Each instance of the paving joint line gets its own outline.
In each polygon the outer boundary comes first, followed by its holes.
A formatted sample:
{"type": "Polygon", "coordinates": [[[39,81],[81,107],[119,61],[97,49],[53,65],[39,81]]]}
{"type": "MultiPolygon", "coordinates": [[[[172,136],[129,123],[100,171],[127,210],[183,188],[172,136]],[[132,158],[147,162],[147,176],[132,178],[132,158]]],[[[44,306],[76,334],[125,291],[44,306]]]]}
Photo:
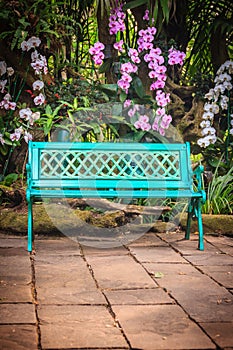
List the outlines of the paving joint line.
{"type": "Polygon", "coordinates": [[[212,242],[208,240],[208,239],[207,237],[206,242],[207,242],[216,249],[218,249],[221,253],[223,255],[227,255],[231,257],[232,257],[232,255],[223,251],[220,247],[216,247],[216,245],[212,242]]]}
{"type": "Polygon", "coordinates": [[[88,262],[86,258],[81,244],[79,243],[81,255],[82,258],[86,264],[91,275],[95,283],[98,290],[100,290],[101,294],[103,295],[105,299],[107,304],[106,307],[107,309],[114,321],[114,323],[120,331],[125,340],[129,347],[129,348],[127,349],[132,350],[131,344],[130,343],[118,319],[117,319],[115,314],[107,297],[104,292],[100,287],[95,277],[94,272],[91,266],[88,262]]]}
{"type": "MultiPolygon", "coordinates": [[[[214,280],[212,277],[205,273],[197,266],[192,262],[189,261],[182,252],[180,252],[178,248],[176,248],[169,242],[168,242],[161,237],[159,236],[160,239],[165,242],[177,253],[183,258],[185,259],[185,261],[193,267],[199,272],[203,275],[207,276],[220,286],[223,287],[219,282],[214,280]]],[[[181,308],[186,314],[190,320],[192,320],[202,331],[213,343],[216,347],[216,350],[221,350],[222,348],[218,346],[217,342],[209,336],[209,335],[206,331],[201,325],[201,324],[196,321],[195,318],[194,318],[188,314],[188,313],[176,299],[175,297],[174,297],[167,291],[172,299],[176,300],[175,301],[181,308]]],[[[203,323],[205,323],[204,321],[203,323]]]]}
{"type": "Polygon", "coordinates": [[[36,322],[37,336],[37,348],[38,350],[42,350],[41,340],[41,336],[40,323],[38,312],[38,302],[36,286],[36,282],[35,263],[35,252],[31,253],[30,252],[29,258],[30,256],[31,268],[32,278],[31,285],[31,289],[34,307],[35,309],[36,322]]]}
{"type": "MultiPolygon", "coordinates": [[[[215,277],[213,277],[207,273],[201,270],[201,266],[204,266],[202,265],[201,264],[199,268],[199,266],[194,264],[194,263],[189,261],[183,253],[179,251],[179,249],[174,247],[171,243],[167,242],[171,248],[181,256],[185,261],[193,267],[199,272],[203,275],[207,276],[208,277],[217,284],[221,287],[222,287],[229,291],[232,295],[233,293],[229,289],[231,288],[227,288],[222,284],[218,281],[213,278],[215,277]]],[[[210,244],[215,248],[219,250],[219,251],[223,253],[223,255],[227,255],[231,257],[232,256],[227,253],[222,252],[221,249],[218,248],[213,244],[209,242],[208,243],[210,244]]],[[[230,264],[229,266],[231,266],[230,264]]]]}
{"type": "Polygon", "coordinates": [[[157,282],[157,281],[153,279],[151,274],[149,273],[148,272],[144,266],[142,264],[131,251],[129,247],[128,246],[124,246],[128,251],[129,252],[128,255],[131,256],[132,259],[141,266],[144,270],[150,277],[157,287],[160,287],[157,282]]]}
{"type": "MultiPolygon", "coordinates": [[[[143,350],[142,348],[133,348],[123,347],[119,346],[121,347],[86,347],[78,348],[80,347],[70,348],[59,348],[59,350],[143,350]]],[[[58,350],[57,348],[44,348],[44,350],[58,350]]],[[[169,348],[168,350],[170,350],[169,348]]]]}
{"type": "MultiPolygon", "coordinates": [[[[150,276],[153,280],[154,282],[158,284],[158,287],[164,290],[169,296],[173,301],[174,299],[175,304],[180,307],[190,320],[195,323],[210,340],[216,347],[216,350],[221,350],[221,349],[217,344],[209,335],[197,321],[191,316],[189,314],[172,294],[165,288],[161,286],[160,286],[159,282],[155,281],[151,274],[149,273],[148,272],[141,262],[130,252],[130,248],[129,250],[130,254],[132,255],[136,262],[138,262],[150,276]]],[[[177,249],[170,244],[170,242],[166,242],[164,239],[159,236],[158,236],[161,240],[167,243],[168,243],[169,247],[171,248],[183,258],[191,265],[194,267],[196,267],[195,265],[186,259],[184,257],[182,253],[177,249]]],[[[202,271],[197,270],[200,272],[205,275],[202,271]]]]}

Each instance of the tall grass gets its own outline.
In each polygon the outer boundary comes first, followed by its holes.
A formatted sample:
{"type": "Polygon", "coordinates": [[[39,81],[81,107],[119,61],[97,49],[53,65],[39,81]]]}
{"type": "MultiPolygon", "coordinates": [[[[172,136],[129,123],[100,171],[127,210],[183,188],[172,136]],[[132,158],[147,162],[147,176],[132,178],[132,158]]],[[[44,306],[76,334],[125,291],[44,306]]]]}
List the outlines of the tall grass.
{"type": "Polygon", "coordinates": [[[233,167],[229,169],[227,173],[223,175],[219,175],[221,158],[215,171],[212,179],[207,186],[206,190],[207,194],[207,199],[205,203],[202,207],[202,213],[207,214],[211,214],[215,215],[220,214],[233,214],[233,167]]]}

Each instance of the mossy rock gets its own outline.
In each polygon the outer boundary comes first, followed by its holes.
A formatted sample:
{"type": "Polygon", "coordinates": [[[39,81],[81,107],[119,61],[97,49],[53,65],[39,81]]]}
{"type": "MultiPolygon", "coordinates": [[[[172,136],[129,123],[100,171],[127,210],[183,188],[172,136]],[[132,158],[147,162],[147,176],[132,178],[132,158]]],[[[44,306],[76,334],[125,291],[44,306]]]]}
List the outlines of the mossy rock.
{"type": "Polygon", "coordinates": [[[90,221],[94,226],[101,227],[106,227],[104,228],[112,227],[116,227],[124,225],[126,221],[125,214],[121,211],[116,211],[112,212],[105,212],[104,214],[96,216],[92,216],[90,221]]]}
{"type": "MultiPolygon", "coordinates": [[[[68,206],[53,204],[34,204],[33,209],[33,232],[36,234],[59,234],[64,226],[67,230],[70,228],[79,230],[86,226],[87,223],[96,227],[115,227],[123,225],[125,222],[125,215],[122,211],[107,212],[103,214],[96,214],[91,211],[72,209],[68,206]]],[[[11,233],[27,234],[27,210],[20,211],[16,211],[12,209],[2,209],[0,213],[0,230],[6,232],[11,233]]]]}
{"type": "MultiPolygon", "coordinates": [[[[233,236],[233,215],[212,215],[202,214],[204,234],[222,234],[226,235],[233,236]]],[[[186,229],[187,215],[188,214],[182,214],[180,217],[180,223],[183,229],[186,229]]],[[[191,228],[191,232],[197,232],[198,230],[197,220],[192,220],[191,228]]]]}

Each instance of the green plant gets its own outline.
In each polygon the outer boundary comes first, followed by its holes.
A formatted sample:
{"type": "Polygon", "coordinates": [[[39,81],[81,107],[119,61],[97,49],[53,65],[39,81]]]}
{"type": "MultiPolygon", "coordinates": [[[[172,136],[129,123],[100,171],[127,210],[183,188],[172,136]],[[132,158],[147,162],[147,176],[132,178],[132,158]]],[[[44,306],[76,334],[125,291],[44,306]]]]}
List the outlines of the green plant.
{"type": "Polygon", "coordinates": [[[185,65],[186,74],[188,74],[188,79],[193,76],[197,72],[201,72],[206,74],[215,72],[224,61],[232,57],[232,44],[233,26],[232,24],[233,4],[231,0],[215,0],[195,1],[186,1],[186,7],[183,5],[186,11],[185,28],[185,38],[188,38],[188,44],[187,57],[185,65]]]}
{"type": "Polygon", "coordinates": [[[201,154],[202,162],[205,163],[206,170],[215,173],[217,167],[218,169],[218,173],[219,175],[223,175],[229,172],[229,171],[233,166],[233,142],[230,142],[230,143],[227,149],[228,151],[228,160],[227,162],[225,157],[226,153],[226,146],[224,138],[222,139],[218,138],[216,143],[213,145],[209,145],[207,148],[203,149],[201,154]]]}
{"type": "Polygon", "coordinates": [[[2,204],[5,200],[6,199],[7,201],[7,196],[6,194],[12,191],[13,191],[13,189],[12,185],[14,185],[19,178],[19,175],[15,173],[11,173],[7,175],[3,178],[5,179],[1,178],[0,179],[0,204],[2,204]]]}
{"type": "Polygon", "coordinates": [[[202,207],[202,212],[205,214],[215,214],[213,215],[222,214],[233,214],[233,168],[231,168],[223,175],[219,175],[222,165],[222,160],[220,159],[215,171],[212,179],[207,185],[206,191],[207,193],[207,199],[205,203],[202,207]]]}
{"type": "Polygon", "coordinates": [[[45,109],[45,113],[43,113],[41,118],[39,119],[38,123],[43,129],[44,136],[48,138],[48,141],[51,141],[51,132],[52,128],[58,125],[59,125],[59,121],[62,119],[60,115],[59,114],[60,109],[61,111],[62,105],[57,106],[53,111],[50,105],[46,105],[45,109]]]}

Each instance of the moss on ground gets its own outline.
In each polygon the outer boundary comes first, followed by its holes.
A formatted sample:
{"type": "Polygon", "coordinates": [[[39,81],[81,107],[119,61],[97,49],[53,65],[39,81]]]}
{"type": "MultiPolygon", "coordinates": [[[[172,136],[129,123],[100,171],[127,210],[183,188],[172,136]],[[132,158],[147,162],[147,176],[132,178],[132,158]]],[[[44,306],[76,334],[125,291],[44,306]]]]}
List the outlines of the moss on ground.
{"type": "MultiPolygon", "coordinates": [[[[72,209],[63,205],[59,205],[54,203],[44,205],[38,204],[34,204],[33,208],[34,220],[33,224],[34,226],[33,230],[35,234],[60,234],[62,227],[75,229],[76,227],[80,230],[85,227],[87,223],[96,227],[113,227],[113,228],[124,225],[129,222],[129,218],[121,211],[117,210],[100,214],[94,211],[86,210],[72,209]],[[57,227],[57,223],[59,223],[59,230],[57,227]]],[[[22,210],[6,209],[0,209],[0,231],[8,233],[27,234],[27,207],[22,210]]],[[[233,236],[233,215],[203,215],[204,230],[205,234],[224,234],[233,236]]],[[[175,229],[174,223],[163,223],[158,221],[153,225],[152,230],[156,232],[160,232],[175,229]]],[[[181,227],[185,228],[187,215],[183,214],[180,219],[181,227]]],[[[197,232],[197,221],[192,221],[191,232],[197,232]]]]}
{"type": "MultiPolygon", "coordinates": [[[[204,232],[207,234],[223,234],[231,236],[233,236],[233,215],[211,215],[203,214],[202,216],[203,220],[203,224],[204,232]]],[[[187,214],[183,214],[180,219],[181,225],[185,230],[186,226],[187,214]]],[[[197,221],[193,219],[191,228],[191,232],[194,232],[198,231],[197,221]]]]}

